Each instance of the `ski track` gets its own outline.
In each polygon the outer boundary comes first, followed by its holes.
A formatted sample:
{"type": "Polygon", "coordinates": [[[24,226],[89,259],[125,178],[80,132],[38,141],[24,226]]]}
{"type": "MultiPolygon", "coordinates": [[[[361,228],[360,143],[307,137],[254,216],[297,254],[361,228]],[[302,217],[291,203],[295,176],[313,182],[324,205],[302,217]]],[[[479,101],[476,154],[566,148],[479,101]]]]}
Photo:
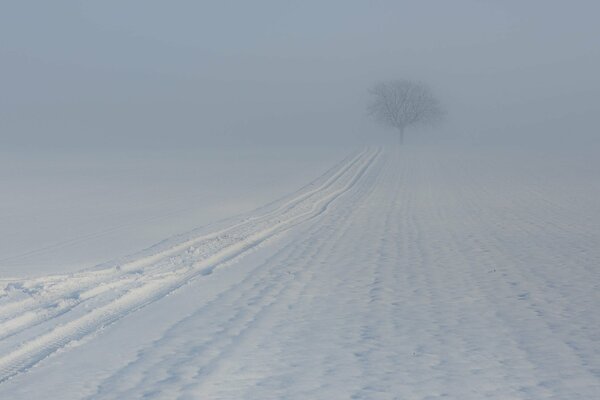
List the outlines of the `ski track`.
{"type": "Polygon", "coordinates": [[[159,252],[122,265],[73,274],[7,282],[0,303],[0,391],[15,378],[25,382],[29,369],[57,351],[76,352],[69,344],[95,334],[117,320],[126,325],[128,315],[178,290],[202,290],[203,276],[218,274],[220,266],[236,267],[249,252],[266,252],[266,256],[251,264],[213,297],[199,303],[116,369],[97,377],[86,395],[88,399],[154,398],[169,399],[438,399],[600,399],[600,320],[598,316],[600,244],[598,208],[577,209],[561,198],[553,198],[538,178],[498,175],[490,160],[478,160],[480,171],[464,160],[425,151],[410,153],[374,149],[361,152],[274,208],[215,232],[190,239],[159,252]]]}

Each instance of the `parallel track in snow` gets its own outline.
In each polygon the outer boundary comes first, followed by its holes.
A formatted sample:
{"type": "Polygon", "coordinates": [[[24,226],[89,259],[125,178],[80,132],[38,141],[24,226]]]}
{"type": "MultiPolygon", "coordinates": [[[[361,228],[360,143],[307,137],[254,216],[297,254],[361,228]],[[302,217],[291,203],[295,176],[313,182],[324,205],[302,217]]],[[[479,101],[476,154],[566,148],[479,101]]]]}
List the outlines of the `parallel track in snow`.
{"type": "Polygon", "coordinates": [[[116,266],[64,275],[58,275],[4,282],[4,292],[0,298],[0,383],[29,369],[48,356],[71,343],[82,339],[141,308],[164,297],[196,278],[210,274],[219,266],[243,255],[269,239],[299,224],[318,217],[325,212],[330,204],[356,184],[379,155],[379,149],[363,151],[340,165],[319,183],[298,193],[273,210],[256,215],[212,233],[190,239],[154,254],[116,266]]]}

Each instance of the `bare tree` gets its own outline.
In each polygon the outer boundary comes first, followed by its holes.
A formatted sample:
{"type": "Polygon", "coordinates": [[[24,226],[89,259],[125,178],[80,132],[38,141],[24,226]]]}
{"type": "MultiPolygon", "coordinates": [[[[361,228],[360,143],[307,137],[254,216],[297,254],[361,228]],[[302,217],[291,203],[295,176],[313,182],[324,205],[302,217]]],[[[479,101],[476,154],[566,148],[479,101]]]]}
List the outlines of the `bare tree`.
{"type": "Polygon", "coordinates": [[[397,129],[400,136],[400,145],[403,141],[405,128],[412,126],[433,123],[441,119],[443,112],[440,103],[428,86],[422,82],[406,80],[395,80],[380,83],[375,85],[370,91],[372,99],[368,106],[369,113],[373,118],[379,122],[397,129]]]}

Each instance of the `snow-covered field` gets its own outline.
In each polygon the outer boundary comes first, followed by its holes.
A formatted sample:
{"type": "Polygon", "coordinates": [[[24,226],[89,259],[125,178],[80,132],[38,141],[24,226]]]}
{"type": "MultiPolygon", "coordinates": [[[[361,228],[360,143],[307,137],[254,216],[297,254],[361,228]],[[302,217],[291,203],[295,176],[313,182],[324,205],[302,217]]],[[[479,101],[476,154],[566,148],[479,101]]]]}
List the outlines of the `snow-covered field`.
{"type": "Polygon", "coordinates": [[[287,194],[317,177],[343,157],[347,151],[323,147],[295,148],[288,147],[272,148],[209,147],[205,148],[191,148],[187,151],[171,152],[145,151],[115,153],[65,150],[57,153],[0,152],[0,278],[29,276],[52,273],[76,271],[138,252],[163,240],[252,210],[287,194]]]}
{"type": "MultiPolygon", "coordinates": [[[[402,152],[373,148],[355,152],[336,164],[334,157],[320,165],[324,174],[306,186],[294,180],[296,191],[253,212],[166,241],[140,254],[81,271],[5,279],[0,285],[0,399],[128,399],[132,398],[233,399],[600,399],[600,268],[600,163],[592,157],[497,150],[406,147],[402,152]]],[[[141,229],[162,222],[146,220],[141,229]]],[[[250,211],[241,207],[230,214],[250,211]]],[[[256,201],[243,205],[257,207],[256,201]]]]}

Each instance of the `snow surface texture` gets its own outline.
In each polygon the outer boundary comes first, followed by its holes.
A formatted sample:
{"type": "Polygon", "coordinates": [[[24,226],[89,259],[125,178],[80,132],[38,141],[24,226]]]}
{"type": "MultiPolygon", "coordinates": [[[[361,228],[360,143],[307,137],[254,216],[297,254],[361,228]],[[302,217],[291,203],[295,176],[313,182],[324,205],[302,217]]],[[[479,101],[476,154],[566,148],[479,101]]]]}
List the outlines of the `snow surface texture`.
{"type": "Polygon", "coordinates": [[[574,176],[515,162],[496,169],[497,158],[416,149],[401,152],[370,149],[352,156],[299,192],[215,231],[170,242],[127,262],[66,274],[4,281],[0,289],[0,399],[56,398],[123,399],[127,398],[238,399],[591,399],[600,398],[599,234],[600,210],[597,200],[600,192],[593,168],[574,176]]]}
{"type": "Polygon", "coordinates": [[[243,147],[191,148],[187,152],[165,153],[150,151],[131,154],[86,151],[80,153],[48,154],[0,153],[0,278],[21,277],[78,271],[134,253],[167,238],[250,211],[287,194],[317,177],[349,151],[315,146],[308,148],[275,147],[271,148],[243,147]]]}

